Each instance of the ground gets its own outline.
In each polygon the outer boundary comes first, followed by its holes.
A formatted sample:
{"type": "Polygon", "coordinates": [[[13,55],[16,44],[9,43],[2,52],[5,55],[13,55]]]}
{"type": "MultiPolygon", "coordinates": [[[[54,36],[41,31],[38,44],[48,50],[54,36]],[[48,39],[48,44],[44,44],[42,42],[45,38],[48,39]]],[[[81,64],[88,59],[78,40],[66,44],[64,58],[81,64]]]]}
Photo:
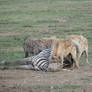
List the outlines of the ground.
{"type": "Polygon", "coordinates": [[[80,69],[76,69],[70,70],[65,69],[57,72],[44,72],[40,71],[26,70],[0,70],[0,92],[12,92],[10,91],[15,92],[92,92],[92,66],[88,65],[82,65],[81,64],[80,69]]]}

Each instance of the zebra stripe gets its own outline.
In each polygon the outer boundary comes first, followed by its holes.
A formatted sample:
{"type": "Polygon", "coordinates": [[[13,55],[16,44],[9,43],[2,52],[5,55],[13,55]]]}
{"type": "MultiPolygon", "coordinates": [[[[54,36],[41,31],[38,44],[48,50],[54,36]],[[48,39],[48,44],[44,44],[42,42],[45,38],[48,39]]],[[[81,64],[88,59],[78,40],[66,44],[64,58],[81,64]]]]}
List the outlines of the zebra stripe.
{"type": "MultiPolygon", "coordinates": [[[[29,69],[36,70],[49,71],[56,71],[60,70],[61,64],[53,63],[49,63],[49,58],[51,51],[51,49],[46,49],[44,50],[37,55],[30,57],[19,60],[13,62],[7,63],[3,62],[5,63],[1,63],[4,65],[15,64],[13,65],[18,64],[23,64],[18,66],[9,67],[8,68],[13,69],[29,69]],[[23,65],[24,62],[25,65],[23,65]]],[[[7,65],[6,67],[2,67],[2,68],[0,66],[1,69],[3,69],[7,68],[7,65]]]]}
{"type": "Polygon", "coordinates": [[[35,70],[40,70],[47,71],[49,65],[49,61],[48,61],[51,51],[51,49],[46,49],[44,50],[37,55],[31,57],[33,58],[31,59],[35,70]]]}

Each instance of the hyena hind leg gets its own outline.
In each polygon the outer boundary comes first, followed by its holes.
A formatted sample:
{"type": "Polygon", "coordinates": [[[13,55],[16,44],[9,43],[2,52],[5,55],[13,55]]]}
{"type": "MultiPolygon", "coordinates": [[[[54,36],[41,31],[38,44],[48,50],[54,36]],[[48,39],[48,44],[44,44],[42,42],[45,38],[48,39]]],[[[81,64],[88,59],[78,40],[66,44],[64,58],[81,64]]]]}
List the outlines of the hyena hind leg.
{"type": "Polygon", "coordinates": [[[85,50],[85,53],[86,63],[89,64],[88,57],[88,50],[85,50]]]}
{"type": "Polygon", "coordinates": [[[74,56],[73,54],[73,59],[74,63],[73,66],[75,66],[78,70],[79,66],[79,58],[74,56]]]}

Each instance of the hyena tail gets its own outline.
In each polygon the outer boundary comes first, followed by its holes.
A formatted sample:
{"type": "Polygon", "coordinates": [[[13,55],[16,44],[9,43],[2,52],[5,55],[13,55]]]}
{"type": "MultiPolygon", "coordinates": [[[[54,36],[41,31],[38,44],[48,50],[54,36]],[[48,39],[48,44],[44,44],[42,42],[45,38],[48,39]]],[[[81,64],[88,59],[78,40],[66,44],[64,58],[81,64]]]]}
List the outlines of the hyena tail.
{"type": "Polygon", "coordinates": [[[79,58],[79,56],[81,52],[79,51],[81,51],[81,47],[79,43],[75,40],[71,39],[68,39],[75,45],[76,49],[77,58],[79,58]]]}
{"type": "Polygon", "coordinates": [[[80,48],[81,48],[80,44],[76,41],[75,40],[71,40],[74,45],[75,45],[77,52],[78,53],[80,53],[80,48]]]}
{"type": "Polygon", "coordinates": [[[79,43],[75,40],[74,40],[71,38],[67,38],[64,40],[69,40],[70,41],[75,45],[77,54],[81,53],[80,52],[81,47],[79,43]]]}

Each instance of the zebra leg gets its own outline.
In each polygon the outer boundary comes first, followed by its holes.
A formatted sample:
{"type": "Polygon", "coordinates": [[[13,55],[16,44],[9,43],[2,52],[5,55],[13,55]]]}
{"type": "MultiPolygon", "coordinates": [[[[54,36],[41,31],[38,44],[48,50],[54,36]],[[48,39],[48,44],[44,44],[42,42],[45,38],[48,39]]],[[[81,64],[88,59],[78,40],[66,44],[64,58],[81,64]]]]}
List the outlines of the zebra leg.
{"type": "Polygon", "coordinates": [[[14,69],[20,69],[29,70],[33,70],[35,68],[30,64],[28,65],[23,65],[12,67],[14,69]]]}
{"type": "Polygon", "coordinates": [[[34,70],[34,68],[30,63],[29,65],[25,65],[13,66],[5,66],[0,69],[4,69],[2,70],[6,69],[16,69],[29,70],[34,70]]]}
{"type": "Polygon", "coordinates": [[[14,61],[10,62],[3,61],[2,60],[1,65],[12,65],[10,64],[14,65],[18,64],[17,65],[25,64],[29,64],[27,63],[32,64],[31,60],[32,62],[32,57],[27,57],[29,58],[26,58],[14,61]]]}

